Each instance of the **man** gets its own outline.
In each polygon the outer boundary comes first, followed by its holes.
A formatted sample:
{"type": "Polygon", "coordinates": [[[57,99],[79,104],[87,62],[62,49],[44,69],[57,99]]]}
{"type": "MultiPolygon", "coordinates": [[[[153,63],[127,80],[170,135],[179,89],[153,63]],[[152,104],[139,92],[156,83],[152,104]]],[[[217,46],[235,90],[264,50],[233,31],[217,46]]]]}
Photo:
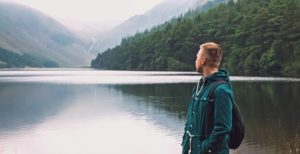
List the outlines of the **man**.
{"type": "Polygon", "coordinates": [[[222,154],[229,154],[229,148],[228,144],[229,140],[229,132],[231,131],[232,123],[232,102],[233,94],[228,72],[219,68],[220,63],[222,56],[222,51],[218,44],[211,42],[201,44],[195,64],[196,70],[197,72],[202,73],[203,76],[193,90],[187,116],[187,120],[183,137],[182,146],[182,154],[203,154],[207,153],[222,154]],[[208,96],[210,89],[215,82],[220,80],[225,80],[227,84],[221,84],[215,89],[213,97],[215,99],[214,103],[210,102],[208,96]]]}

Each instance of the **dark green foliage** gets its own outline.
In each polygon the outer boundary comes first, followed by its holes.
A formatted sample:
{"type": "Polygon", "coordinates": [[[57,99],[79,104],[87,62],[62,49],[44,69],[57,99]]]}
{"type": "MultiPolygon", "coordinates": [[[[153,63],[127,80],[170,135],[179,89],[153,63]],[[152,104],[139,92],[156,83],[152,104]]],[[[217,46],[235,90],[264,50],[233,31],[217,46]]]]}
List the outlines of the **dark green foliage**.
{"type": "Polygon", "coordinates": [[[2,48],[0,48],[0,68],[4,68],[19,67],[58,67],[58,64],[52,61],[37,57],[26,53],[22,55],[12,52],[6,50],[2,48]]]}
{"type": "Polygon", "coordinates": [[[234,74],[257,74],[300,76],[300,0],[262,0],[258,1],[248,0],[239,0],[235,2],[231,0],[226,3],[222,0],[214,0],[201,7],[182,16],[171,20],[162,25],[153,28],[142,33],[138,33],[134,36],[123,39],[121,45],[99,54],[96,59],[92,61],[91,66],[95,68],[107,69],[130,70],[173,70],[194,71],[194,63],[200,44],[211,41],[219,43],[223,50],[224,55],[221,65],[226,68],[234,74]],[[208,9],[206,12],[202,12],[208,9]]]}

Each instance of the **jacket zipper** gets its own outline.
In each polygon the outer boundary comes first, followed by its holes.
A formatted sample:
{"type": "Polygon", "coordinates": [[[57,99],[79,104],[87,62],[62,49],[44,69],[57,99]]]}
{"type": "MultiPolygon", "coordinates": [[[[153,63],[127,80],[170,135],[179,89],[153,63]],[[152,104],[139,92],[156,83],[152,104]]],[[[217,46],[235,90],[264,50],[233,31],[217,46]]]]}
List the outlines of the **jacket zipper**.
{"type": "Polygon", "coordinates": [[[198,91],[199,86],[200,82],[201,81],[198,82],[195,96],[195,100],[197,97],[197,95],[198,97],[200,93],[204,86],[206,79],[206,77],[203,77],[203,84],[201,86],[200,90],[198,91]]]}

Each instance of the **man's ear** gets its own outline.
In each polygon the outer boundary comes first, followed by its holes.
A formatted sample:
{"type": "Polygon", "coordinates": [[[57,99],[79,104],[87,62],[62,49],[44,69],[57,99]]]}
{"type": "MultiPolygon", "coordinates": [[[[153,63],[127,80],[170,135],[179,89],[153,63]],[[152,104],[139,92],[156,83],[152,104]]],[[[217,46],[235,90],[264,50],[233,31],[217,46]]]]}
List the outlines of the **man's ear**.
{"type": "Polygon", "coordinates": [[[201,64],[204,65],[206,64],[206,58],[204,57],[203,56],[200,60],[201,64]]]}

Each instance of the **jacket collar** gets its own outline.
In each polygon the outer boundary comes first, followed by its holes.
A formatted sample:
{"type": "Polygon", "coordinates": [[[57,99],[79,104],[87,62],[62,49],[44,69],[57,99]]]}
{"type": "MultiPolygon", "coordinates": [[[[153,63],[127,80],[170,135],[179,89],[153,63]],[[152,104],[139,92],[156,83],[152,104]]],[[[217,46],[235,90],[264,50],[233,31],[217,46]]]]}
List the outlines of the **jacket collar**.
{"type": "Polygon", "coordinates": [[[219,69],[218,71],[206,77],[202,77],[200,80],[201,85],[203,82],[203,80],[205,80],[205,84],[209,84],[208,83],[220,80],[224,80],[228,82],[229,80],[229,72],[223,69],[219,69]]]}

